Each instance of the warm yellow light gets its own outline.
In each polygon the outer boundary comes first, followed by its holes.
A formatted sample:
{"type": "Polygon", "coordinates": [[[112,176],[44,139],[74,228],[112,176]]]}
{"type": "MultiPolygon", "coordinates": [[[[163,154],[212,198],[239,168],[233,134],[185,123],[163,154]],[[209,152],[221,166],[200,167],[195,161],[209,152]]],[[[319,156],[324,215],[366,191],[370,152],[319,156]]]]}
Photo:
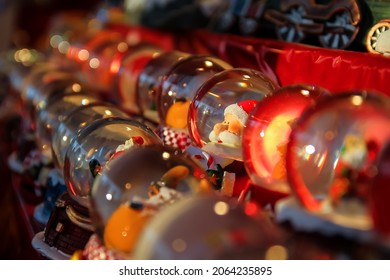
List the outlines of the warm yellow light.
{"type": "Polygon", "coordinates": [[[265,259],[268,260],[286,260],[288,256],[288,252],[286,248],[284,246],[278,245],[274,245],[276,246],[271,246],[266,252],[265,259]]]}
{"type": "Polygon", "coordinates": [[[118,44],[117,49],[119,52],[123,52],[122,53],[127,51],[128,49],[128,44],[126,42],[122,42],[118,44]]]}
{"type": "Polygon", "coordinates": [[[89,51],[85,49],[83,49],[78,52],[78,56],[79,60],[84,61],[88,60],[89,56],[89,51]]]}
{"type": "Polygon", "coordinates": [[[81,91],[81,85],[78,83],[74,83],[72,86],[72,91],[77,93],[81,91]]]}
{"type": "Polygon", "coordinates": [[[221,201],[217,201],[219,202],[215,203],[214,207],[214,211],[217,215],[222,216],[227,214],[229,210],[229,205],[225,202],[221,201]]]}
{"type": "Polygon", "coordinates": [[[95,69],[99,67],[100,66],[100,62],[98,58],[92,58],[89,62],[89,66],[93,69],[95,69]]]}
{"type": "Polygon", "coordinates": [[[363,101],[363,98],[360,96],[354,95],[356,96],[351,97],[351,103],[356,106],[358,106],[362,105],[363,101]]]}
{"type": "Polygon", "coordinates": [[[206,60],[204,64],[206,65],[204,66],[211,67],[213,66],[213,62],[209,61],[206,60]]]}

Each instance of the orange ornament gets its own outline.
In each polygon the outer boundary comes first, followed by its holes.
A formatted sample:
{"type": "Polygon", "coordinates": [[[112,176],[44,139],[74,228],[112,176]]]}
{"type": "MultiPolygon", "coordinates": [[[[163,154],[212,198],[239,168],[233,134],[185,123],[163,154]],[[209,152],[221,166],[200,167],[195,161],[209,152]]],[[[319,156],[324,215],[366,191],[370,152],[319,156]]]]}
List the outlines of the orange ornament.
{"type": "Polygon", "coordinates": [[[106,247],[110,249],[114,249],[127,254],[132,251],[140,234],[149,218],[142,210],[134,209],[126,205],[122,205],[115,211],[109,219],[106,225],[104,232],[104,240],[106,247]]]}
{"type": "Polygon", "coordinates": [[[174,128],[182,129],[187,127],[187,119],[189,107],[191,102],[189,101],[176,101],[169,109],[166,116],[166,120],[165,120],[167,125],[174,128]]]}

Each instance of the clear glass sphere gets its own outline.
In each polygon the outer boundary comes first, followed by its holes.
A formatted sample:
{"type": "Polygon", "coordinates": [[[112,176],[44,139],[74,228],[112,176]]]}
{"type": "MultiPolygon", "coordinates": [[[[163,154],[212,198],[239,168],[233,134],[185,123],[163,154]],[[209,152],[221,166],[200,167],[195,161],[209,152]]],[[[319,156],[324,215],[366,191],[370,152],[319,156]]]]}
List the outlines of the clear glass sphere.
{"type": "Polygon", "coordinates": [[[193,195],[200,192],[209,192],[211,188],[207,175],[189,156],[173,148],[160,145],[150,145],[127,151],[113,160],[96,179],[93,185],[91,199],[91,215],[98,233],[106,247],[122,253],[125,258],[130,258],[139,235],[152,216],[187,196],[193,195]]]}
{"type": "Polygon", "coordinates": [[[378,174],[374,179],[371,188],[369,192],[369,211],[372,218],[374,229],[378,233],[379,237],[387,242],[390,235],[390,222],[388,218],[388,214],[390,210],[389,198],[390,196],[390,189],[389,185],[390,179],[390,142],[387,142],[381,151],[376,162],[377,164],[377,170],[378,174]]]}
{"type": "Polygon", "coordinates": [[[239,259],[265,259],[268,249],[275,245],[279,235],[273,224],[266,218],[259,213],[259,208],[254,204],[249,204],[245,206],[231,202],[221,197],[215,196],[197,195],[182,200],[158,213],[145,227],[135,249],[134,258],[150,260],[154,259],[183,260],[196,259],[200,260],[239,259]]]}
{"type": "Polygon", "coordinates": [[[242,132],[249,115],[259,101],[272,93],[278,86],[270,79],[260,72],[255,70],[242,68],[234,68],[218,73],[204,83],[198,90],[190,107],[189,112],[188,123],[190,136],[197,145],[208,152],[225,158],[229,158],[242,161],[242,132]]]}
{"type": "Polygon", "coordinates": [[[139,44],[139,45],[130,50],[118,61],[112,64],[111,68],[117,71],[115,82],[117,86],[117,91],[119,95],[118,99],[122,107],[126,110],[132,113],[141,114],[141,109],[138,100],[137,88],[138,78],[144,70],[147,64],[162,52],[161,49],[153,45],[147,44],[139,44]]]}
{"type": "Polygon", "coordinates": [[[382,175],[378,166],[378,157],[390,140],[390,99],[384,95],[362,91],[355,91],[336,94],[323,100],[305,111],[292,130],[287,148],[286,164],[288,180],[298,199],[307,210],[332,220],[335,223],[339,223],[343,226],[366,230],[372,228],[372,220],[368,212],[368,199],[370,190],[377,177],[382,175]]]}
{"type": "Polygon", "coordinates": [[[115,116],[125,118],[129,117],[126,113],[117,107],[111,104],[102,102],[94,102],[87,105],[83,105],[75,108],[68,114],[53,133],[52,142],[53,162],[62,173],[64,165],[64,159],[68,148],[72,139],[91,123],[96,120],[115,116]]]}
{"type": "Polygon", "coordinates": [[[227,62],[215,57],[203,55],[192,55],[180,60],[174,65],[166,75],[163,80],[156,98],[158,112],[161,123],[176,128],[187,128],[187,123],[188,111],[189,105],[193,99],[198,89],[207,79],[224,70],[233,68],[227,62]]]}
{"type": "Polygon", "coordinates": [[[33,66],[30,71],[23,79],[20,86],[20,92],[21,98],[23,102],[26,106],[31,106],[33,98],[37,93],[37,88],[41,87],[42,82],[42,78],[48,73],[54,71],[58,71],[58,66],[52,63],[47,62],[43,63],[39,63],[33,66]]]}
{"type": "Polygon", "coordinates": [[[65,94],[61,94],[51,99],[44,105],[41,110],[42,104],[37,107],[36,116],[36,134],[37,144],[40,151],[51,156],[51,148],[53,131],[54,131],[58,128],[60,124],[66,117],[75,107],[88,105],[93,102],[97,102],[99,100],[92,96],[81,93],[67,93],[65,94]]]}
{"type": "Polygon", "coordinates": [[[89,197],[94,179],[100,172],[111,158],[121,153],[125,150],[145,145],[157,144],[161,144],[160,138],[150,129],[137,121],[127,118],[111,117],[97,120],[93,122],[79,132],[75,138],[71,141],[65,156],[63,173],[66,185],[69,193],[75,201],[84,206],[88,207],[89,203],[89,197]]]}
{"type": "Polygon", "coordinates": [[[302,85],[291,85],[279,88],[260,102],[249,116],[243,134],[243,152],[245,167],[252,183],[257,186],[263,187],[274,191],[289,194],[291,189],[287,181],[286,164],[286,158],[287,146],[291,130],[295,122],[306,108],[312,106],[320,99],[330,95],[328,91],[317,86],[300,84],[302,85]]]}
{"type": "Polygon", "coordinates": [[[162,83],[165,76],[174,65],[181,60],[189,56],[189,54],[177,51],[172,51],[166,52],[157,55],[146,64],[140,73],[137,80],[137,99],[141,113],[144,117],[153,121],[157,123],[161,123],[160,122],[157,109],[156,100],[157,93],[162,83]]]}

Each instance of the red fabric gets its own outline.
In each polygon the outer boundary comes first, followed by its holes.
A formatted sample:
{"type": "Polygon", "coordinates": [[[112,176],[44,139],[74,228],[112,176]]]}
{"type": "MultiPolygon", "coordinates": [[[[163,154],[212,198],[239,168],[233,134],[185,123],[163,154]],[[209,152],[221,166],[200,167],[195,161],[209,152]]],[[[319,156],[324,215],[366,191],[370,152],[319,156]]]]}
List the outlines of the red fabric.
{"type": "Polygon", "coordinates": [[[390,79],[390,59],[382,56],[369,53],[326,49],[300,44],[287,43],[275,40],[246,37],[234,35],[212,33],[202,30],[184,33],[166,33],[141,27],[115,26],[125,36],[139,36],[140,40],[156,44],[166,50],[174,49],[195,54],[210,54],[220,57],[236,67],[245,67],[260,70],[271,78],[278,81],[281,86],[290,84],[307,83],[321,86],[335,93],[342,91],[360,90],[380,91],[390,96],[390,89],[385,82],[390,79]]]}

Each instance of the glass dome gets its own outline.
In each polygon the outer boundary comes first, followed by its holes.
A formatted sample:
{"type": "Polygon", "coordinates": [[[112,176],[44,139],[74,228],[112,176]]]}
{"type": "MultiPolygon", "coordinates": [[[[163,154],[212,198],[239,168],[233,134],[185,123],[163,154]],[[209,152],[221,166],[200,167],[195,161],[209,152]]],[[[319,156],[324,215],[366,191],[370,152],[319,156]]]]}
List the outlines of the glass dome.
{"type": "Polygon", "coordinates": [[[111,104],[102,102],[94,102],[87,105],[77,107],[65,117],[53,134],[52,140],[53,162],[62,173],[64,165],[64,159],[68,148],[72,139],[91,123],[96,120],[116,116],[124,118],[130,117],[123,111],[117,107],[111,104]]]}
{"type": "Polygon", "coordinates": [[[198,89],[207,79],[224,70],[233,68],[227,62],[215,57],[203,55],[192,55],[178,61],[168,72],[164,78],[156,98],[157,107],[160,123],[176,128],[186,128],[189,105],[193,99],[198,89]]]}
{"type": "Polygon", "coordinates": [[[282,87],[274,91],[271,96],[266,97],[260,102],[249,116],[243,134],[243,152],[245,167],[251,180],[252,184],[269,189],[273,191],[289,194],[291,190],[287,180],[285,160],[290,133],[294,123],[300,116],[305,109],[313,105],[320,99],[330,95],[328,91],[317,86],[300,84],[282,87]]]}
{"type": "Polygon", "coordinates": [[[98,99],[92,96],[81,93],[67,93],[65,94],[61,94],[49,100],[42,108],[42,104],[37,107],[36,116],[36,133],[37,145],[40,151],[46,154],[51,157],[51,148],[53,131],[56,130],[66,117],[75,107],[88,105],[90,103],[98,101],[98,99]]]}
{"type": "Polygon", "coordinates": [[[120,154],[125,150],[145,145],[157,144],[161,144],[160,138],[150,129],[137,121],[131,119],[116,117],[98,119],[79,132],[71,142],[65,156],[64,165],[64,178],[69,193],[75,201],[84,206],[88,207],[91,189],[94,179],[100,172],[111,158],[120,154]]]}
{"type": "Polygon", "coordinates": [[[195,144],[209,153],[226,158],[242,161],[242,132],[248,117],[259,101],[272,93],[278,86],[270,79],[260,72],[255,70],[242,68],[234,68],[218,73],[204,83],[198,90],[190,107],[188,121],[189,125],[189,133],[195,144]]]}
{"type": "Polygon", "coordinates": [[[98,233],[107,248],[121,252],[125,258],[131,258],[132,251],[140,233],[151,217],[162,209],[169,208],[179,200],[197,193],[210,191],[211,187],[206,173],[187,155],[175,149],[158,145],[150,145],[127,151],[111,162],[96,179],[93,185],[91,199],[91,215],[98,233]]]}
{"type": "Polygon", "coordinates": [[[162,53],[156,56],[151,60],[147,63],[140,73],[137,80],[137,98],[140,110],[142,115],[146,118],[157,123],[161,123],[160,122],[157,109],[156,100],[157,93],[161,84],[166,75],[169,71],[176,63],[185,58],[189,56],[189,54],[177,51],[171,51],[162,53]]]}
{"type": "Polygon", "coordinates": [[[116,76],[115,83],[117,87],[117,91],[119,95],[118,99],[122,107],[129,112],[139,114],[142,112],[138,101],[137,90],[138,77],[144,70],[147,64],[155,57],[161,53],[161,49],[156,46],[144,43],[145,44],[140,44],[127,52],[120,60],[114,61],[110,68],[115,71],[116,76]]]}
{"type": "Polygon", "coordinates": [[[163,259],[176,260],[208,260],[245,259],[266,259],[267,252],[276,244],[280,236],[278,231],[267,217],[261,215],[258,206],[251,204],[244,205],[233,203],[221,197],[215,196],[197,195],[182,200],[158,213],[146,226],[137,244],[134,254],[134,259],[153,260],[163,259]]]}
{"type": "Polygon", "coordinates": [[[305,112],[298,120],[291,134],[287,149],[286,163],[288,180],[298,199],[307,210],[333,222],[338,223],[345,227],[367,230],[372,228],[372,220],[368,212],[368,200],[370,191],[376,178],[383,175],[378,167],[378,157],[390,140],[390,99],[384,95],[362,91],[355,91],[336,94],[323,100],[305,112]]]}

